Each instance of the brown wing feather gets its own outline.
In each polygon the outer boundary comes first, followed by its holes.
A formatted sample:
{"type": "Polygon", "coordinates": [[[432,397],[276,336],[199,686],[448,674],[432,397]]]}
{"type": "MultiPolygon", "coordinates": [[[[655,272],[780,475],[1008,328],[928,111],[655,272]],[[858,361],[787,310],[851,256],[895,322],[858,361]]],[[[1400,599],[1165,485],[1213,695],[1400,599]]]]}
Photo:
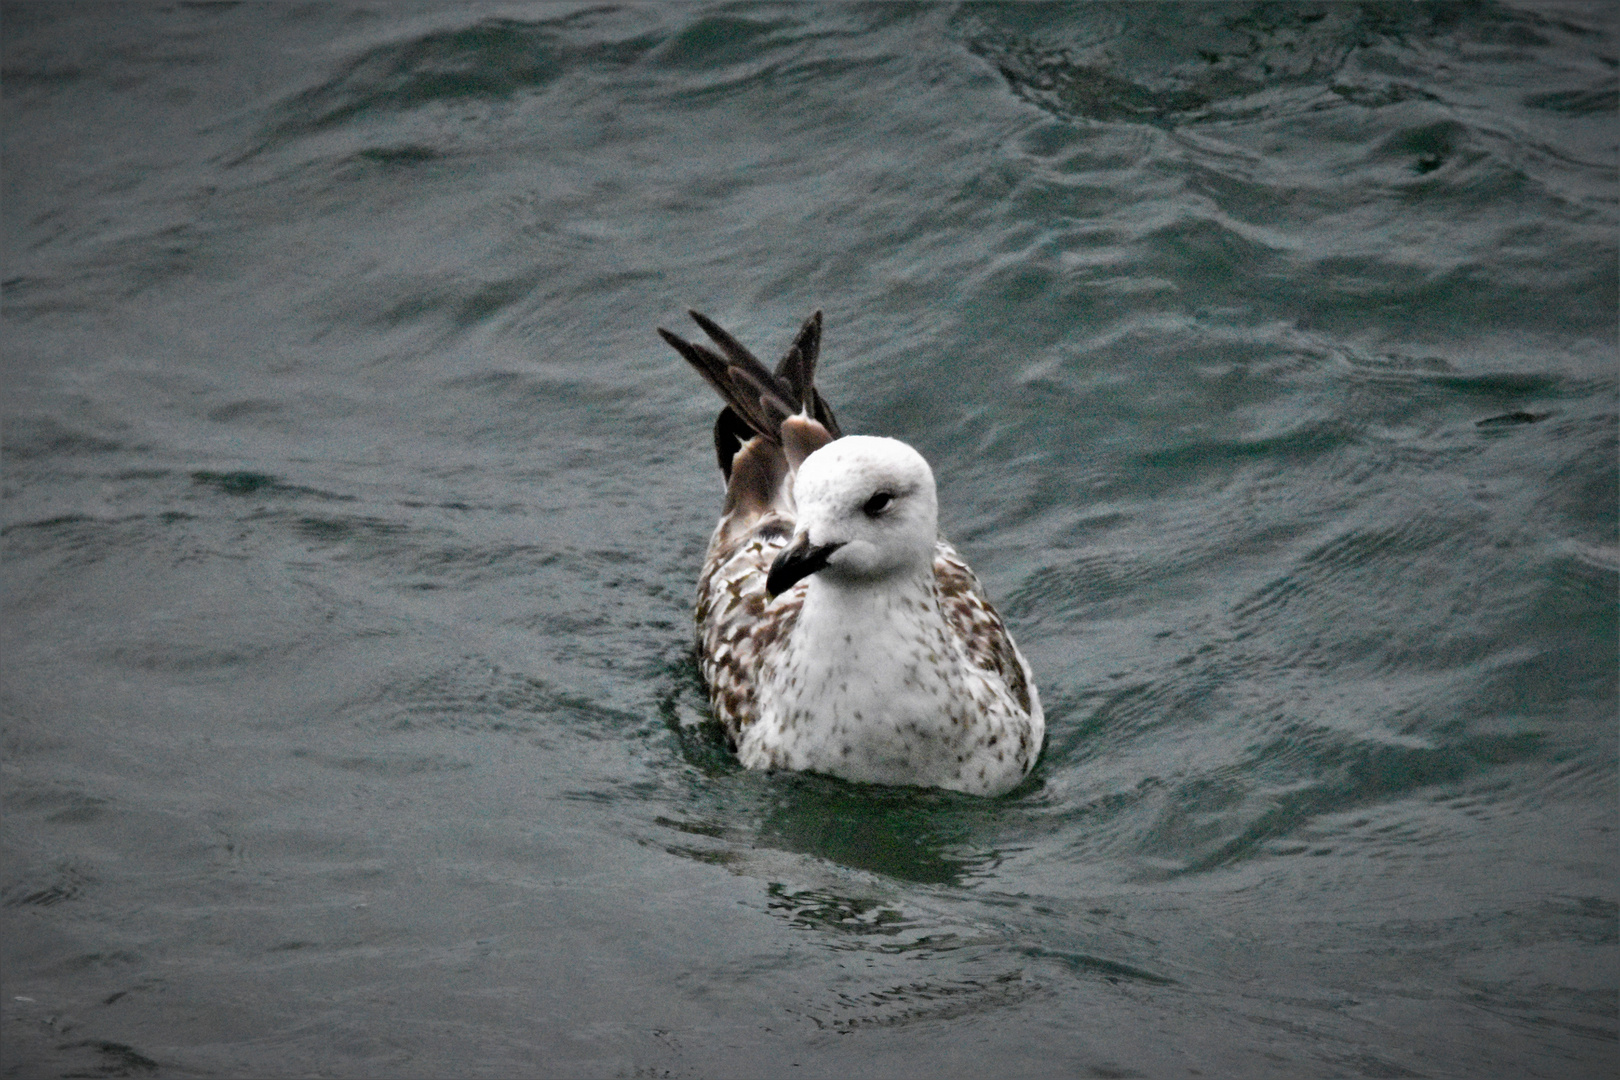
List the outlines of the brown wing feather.
{"type": "Polygon", "coordinates": [[[968,660],[982,670],[998,674],[1014,700],[1027,713],[1032,710],[1032,701],[1024,669],[1003,621],[990,602],[975,574],[950,544],[941,539],[936,548],[934,567],[936,585],[941,606],[948,621],[961,629],[961,640],[968,660]]]}
{"type": "Polygon", "coordinates": [[[806,585],[801,583],[772,601],[766,591],[767,572],[776,555],[786,547],[794,525],[791,514],[779,511],[765,515],[744,535],[727,539],[724,519],[712,540],[699,583],[695,615],[698,632],[698,660],[716,714],[734,748],[745,729],[758,715],[755,693],[762,653],[791,632],[801,609],[806,585]]]}

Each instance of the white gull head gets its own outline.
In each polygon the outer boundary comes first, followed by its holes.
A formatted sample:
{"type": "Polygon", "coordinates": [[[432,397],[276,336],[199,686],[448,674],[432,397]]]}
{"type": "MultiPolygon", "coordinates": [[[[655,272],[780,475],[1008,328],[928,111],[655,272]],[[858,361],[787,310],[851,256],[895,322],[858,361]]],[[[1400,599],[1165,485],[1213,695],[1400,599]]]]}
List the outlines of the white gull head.
{"type": "Polygon", "coordinates": [[[859,588],[931,574],[937,536],[937,499],[933,474],[924,457],[903,442],[883,437],[850,436],[831,442],[811,454],[799,468],[792,487],[798,521],[791,542],[772,567],[769,589],[774,596],[813,572],[829,585],[859,588]]]}

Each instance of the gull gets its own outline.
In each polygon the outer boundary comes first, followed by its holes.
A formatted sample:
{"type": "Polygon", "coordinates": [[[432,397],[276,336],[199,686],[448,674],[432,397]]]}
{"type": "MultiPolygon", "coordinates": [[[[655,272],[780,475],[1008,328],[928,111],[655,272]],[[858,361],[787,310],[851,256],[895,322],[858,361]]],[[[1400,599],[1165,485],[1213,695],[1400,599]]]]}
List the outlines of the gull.
{"type": "Polygon", "coordinates": [[[823,320],[819,310],[806,321],[774,373],[713,320],[693,310],[690,315],[717,348],[688,341],[660,327],[658,333],[706,379],[726,403],[713,426],[716,455],[727,487],[722,513],[706,550],[695,609],[698,661],[715,713],[742,765],[750,769],[809,771],[863,783],[940,788],[984,796],[1006,793],[1027,777],[1042,747],[1045,720],[1031,670],[967,563],[938,533],[936,484],[928,463],[913,447],[892,438],[844,434],[814,383],[823,320]]]}

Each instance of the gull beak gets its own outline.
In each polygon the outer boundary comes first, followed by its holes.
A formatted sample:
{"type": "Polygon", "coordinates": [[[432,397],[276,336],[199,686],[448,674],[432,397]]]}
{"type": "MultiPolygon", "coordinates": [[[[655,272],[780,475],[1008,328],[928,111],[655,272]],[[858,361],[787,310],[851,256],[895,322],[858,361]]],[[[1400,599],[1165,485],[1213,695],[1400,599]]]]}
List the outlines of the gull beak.
{"type": "Polygon", "coordinates": [[[767,594],[773,599],[789,589],[799,581],[825,568],[831,556],[843,545],[839,543],[814,546],[809,543],[808,532],[796,537],[791,545],[780,553],[772,564],[766,582],[767,594]]]}

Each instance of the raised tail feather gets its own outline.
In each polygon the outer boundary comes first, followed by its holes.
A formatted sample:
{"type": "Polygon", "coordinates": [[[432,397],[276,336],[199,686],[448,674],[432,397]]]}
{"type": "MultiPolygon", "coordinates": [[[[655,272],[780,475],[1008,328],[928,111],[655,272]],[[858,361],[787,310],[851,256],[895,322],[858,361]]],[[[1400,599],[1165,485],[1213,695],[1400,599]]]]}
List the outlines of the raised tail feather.
{"type": "Polygon", "coordinates": [[[813,385],[821,335],[822,313],[818,311],[808,318],[774,372],[766,368],[751,352],[714,321],[693,310],[690,315],[718,347],[719,353],[700,343],[689,342],[660,327],[658,334],[688,361],[719,394],[726,405],[717,418],[714,433],[718,464],[729,483],[736,455],[755,434],[785,453],[795,464],[822,443],[842,436],[833,412],[813,385]],[[787,422],[801,413],[825,431],[819,432],[802,421],[787,422]]]}

